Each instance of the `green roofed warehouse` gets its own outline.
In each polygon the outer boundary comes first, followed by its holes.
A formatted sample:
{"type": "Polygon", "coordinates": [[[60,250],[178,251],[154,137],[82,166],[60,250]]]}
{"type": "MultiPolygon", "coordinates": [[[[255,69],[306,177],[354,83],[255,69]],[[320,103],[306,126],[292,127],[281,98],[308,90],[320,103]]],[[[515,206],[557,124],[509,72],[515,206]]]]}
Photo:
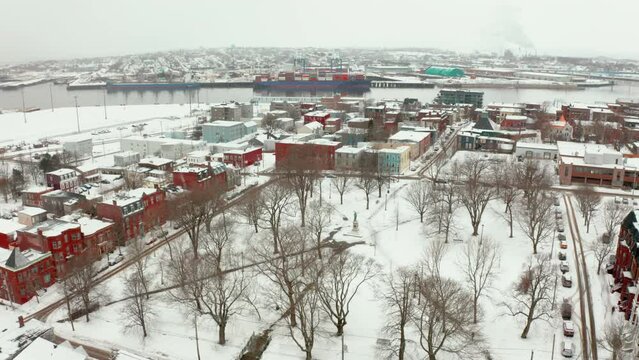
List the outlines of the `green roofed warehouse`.
{"type": "Polygon", "coordinates": [[[424,74],[428,75],[446,77],[462,77],[465,75],[464,70],[458,68],[440,67],[432,66],[424,70],[424,74]]]}

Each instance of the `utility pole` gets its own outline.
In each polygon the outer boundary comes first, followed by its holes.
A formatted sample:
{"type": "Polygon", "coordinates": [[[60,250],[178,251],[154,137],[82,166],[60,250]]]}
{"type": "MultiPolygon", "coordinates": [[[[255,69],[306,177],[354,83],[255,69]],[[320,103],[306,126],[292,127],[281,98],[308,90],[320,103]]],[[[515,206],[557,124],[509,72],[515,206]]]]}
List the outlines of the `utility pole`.
{"type": "Polygon", "coordinates": [[[103,92],[103,97],[104,111],[104,115],[105,121],[107,118],[107,114],[106,97],[106,87],[103,92]]]}
{"type": "Polygon", "coordinates": [[[75,105],[76,109],[76,113],[77,127],[77,131],[79,134],[80,130],[79,113],[78,107],[77,96],[74,96],[75,105]]]}
{"type": "Polygon", "coordinates": [[[197,359],[200,360],[201,360],[200,352],[199,347],[198,326],[197,328],[197,314],[194,315],[194,319],[195,337],[196,343],[197,359]]]}
{"type": "Polygon", "coordinates": [[[341,360],[344,360],[344,349],[345,351],[344,346],[345,348],[344,341],[344,335],[342,331],[341,340],[341,347],[342,351],[341,352],[341,360]]]}
{"type": "Polygon", "coordinates": [[[531,350],[531,355],[530,360],[533,360],[534,356],[534,350],[531,350]]]}
{"type": "Polygon", "coordinates": [[[25,86],[21,87],[21,91],[22,105],[22,109],[24,121],[25,125],[27,123],[26,114],[25,102],[24,95],[24,87],[25,86]]]}
{"type": "Polygon", "coordinates": [[[556,334],[553,334],[553,339],[551,355],[551,360],[554,360],[555,346],[555,342],[556,334]]]}
{"type": "Polygon", "coordinates": [[[54,84],[50,83],[49,89],[50,95],[51,109],[53,113],[54,110],[53,98],[52,93],[52,85],[54,84]]]}

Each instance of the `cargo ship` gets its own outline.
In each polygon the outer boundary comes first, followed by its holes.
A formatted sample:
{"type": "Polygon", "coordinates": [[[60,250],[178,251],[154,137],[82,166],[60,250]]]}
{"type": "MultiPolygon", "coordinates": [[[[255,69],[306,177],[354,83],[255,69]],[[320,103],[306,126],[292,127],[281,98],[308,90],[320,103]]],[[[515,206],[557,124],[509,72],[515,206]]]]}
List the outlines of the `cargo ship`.
{"type": "Polygon", "coordinates": [[[182,83],[178,82],[174,83],[165,83],[161,82],[157,83],[118,83],[108,82],[106,85],[107,91],[152,91],[169,90],[167,91],[176,90],[196,90],[200,88],[200,83],[182,83]]]}
{"type": "Polygon", "coordinates": [[[305,90],[344,91],[353,91],[362,92],[369,91],[371,86],[371,80],[368,80],[363,73],[339,72],[320,72],[318,71],[314,73],[304,72],[279,72],[277,76],[265,75],[259,75],[255,77],[254,85],[254,89],[283,90],[291,91],[296,90],[305,90]]]}

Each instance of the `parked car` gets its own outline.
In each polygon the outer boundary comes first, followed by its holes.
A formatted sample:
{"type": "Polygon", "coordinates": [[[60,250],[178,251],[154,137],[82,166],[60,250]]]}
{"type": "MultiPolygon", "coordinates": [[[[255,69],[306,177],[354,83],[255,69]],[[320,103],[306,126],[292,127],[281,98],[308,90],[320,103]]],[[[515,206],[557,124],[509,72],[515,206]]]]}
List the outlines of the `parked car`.
{"type": "Polygon", "coordinates": [[[563,241],[567,240],[566,239],[566,238],[565,234],[558,234],[558,237],[557,235],[558,240],[563,241]]]}
{"type": "Polygon", "coordinates": [[[563,356],[567,358],[572,358],[574,351],[574,346],[572,342],[568,340],[562,342],[562,348],[561,352],[562,356],[563,356]]]}
{"type": "Polygon", "coordinates": [[[560,206],[560,202],[559,199],[555,199],[554,204],[556,206],[560,206]]]}
{"type": "Polygon", "coordinates": [[[566,252],[562,251],[560,251],[559,250],[558,255],[559,260],[566,260],[567,256],[566,257],[566,252]]]}
{"type": "Polygon", "coordinates": [[[567,261],[561,261],[559,267],[561,272],[564,273],[568,272],[569,270],[569,265],[567,261]]]}
{"type": "Polygon", "coordinates": [[[626,205],[630,204],[629,203],[629,202],[628,198],[623,198],[622,203],[626,205]]]}
{"type": "Polygon", "coordinates": [[[615,197],[615,203],[620,204],[621,202],[621,198],[619,197],[615,197]]]}
{"type": "Polygon", "coordinates": [[[574,323],[571,321],[564,321],[563,324],[563,332],[564,336],[571,337],[575,336],[574,335],[575,328],[574,327],[574,323]]]}
{"type": "Polygon", "coordinates": [[[561,240],[560,243],[560,248],[563,249],[567,249],[567,242],[565,240],[561,240]]]}
{"type": "Polygon", "coordinates": [[[558,224],[557,227],[557,232],[563,233],[564,232],[564,228],[562,224],[558,224]]]}
{"type": "Polygon", "coordinates": [[[572,276],[568,274],[563,274],[562,277],[562,286],[567,288],[571,288],[572,286],[572,276]]]}
{"type": "Polygon", "coordinates": [[[109,266],[113,266],[121,262],[124,258],[124,256],[120,254],[111,258],[110,258],[109,262],[109,266]]]}
{"type": "Polygon", "coordinates": [[[156,242],[157,240],[158,239],[154,236],[150,237],[145,241],[146,246],[147,245],[150,245],[156,242]]]}
{"type": "Polygon", "coordinates": [[[410,169],[410,171],[416,171],[417,169],[417,167],[415,166],[411,166],[410,169]]]}
{"type": "Polygon", "coordinates": [[[572,305],[569,298],[564,298],[560,309],[562,318],[564,320],[571,320],[572,312],[572,305]]]}
{"type": "Polygon", "coordinates": [[[557,212],[555,213],[555,217],[557,220],[561,220],[563,216],[561,212],[557,212]]]}
{"type": "Polygon", "coordinates": [[[435,146],[434,149],[435,152],[439,151],[439,147],[435,146]]]}

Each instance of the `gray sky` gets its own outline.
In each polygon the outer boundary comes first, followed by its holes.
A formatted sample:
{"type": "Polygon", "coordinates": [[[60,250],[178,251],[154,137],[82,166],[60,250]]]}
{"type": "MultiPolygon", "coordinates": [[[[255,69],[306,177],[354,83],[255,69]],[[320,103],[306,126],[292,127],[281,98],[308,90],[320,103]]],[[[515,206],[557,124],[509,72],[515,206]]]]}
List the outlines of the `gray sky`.
{"type": "Polygon", "coordinates": [[[510,0],[370,0],[366,1],[328,0],[305,1],[293,0],[200,0],[58,0],[54,1],[32,0],[0,0],[3,17],[0,23],[0,62],[17,62],[42,59],[113,55],[183,48],[236,46],[347,47],[432,47],[462,51],[485,50],[502,52],[504,48],[534,48],[538,54],[585,56],[639,57],[638,31],[635,21],[639,10],[639,1],[635,0],[510,0]]]}

